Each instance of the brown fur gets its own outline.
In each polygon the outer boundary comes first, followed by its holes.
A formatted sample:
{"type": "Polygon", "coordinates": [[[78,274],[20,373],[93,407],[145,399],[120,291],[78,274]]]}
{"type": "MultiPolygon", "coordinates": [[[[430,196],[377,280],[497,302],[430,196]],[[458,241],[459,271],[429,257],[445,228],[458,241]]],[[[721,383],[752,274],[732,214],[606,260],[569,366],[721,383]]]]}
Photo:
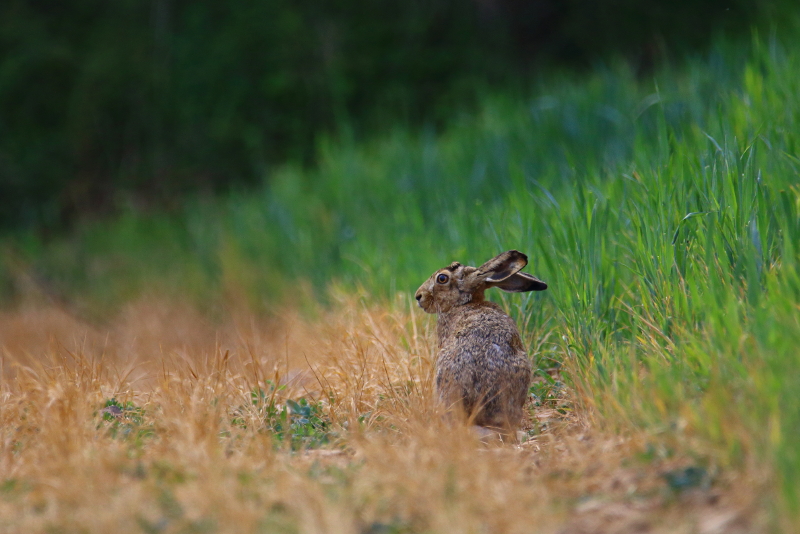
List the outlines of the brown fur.
{"type": "Polygon", "coordinates": [[[527,264],[527,257],[514,249],[496,256],[478,268],[462,265],[457,262],[435,272],[417,291],[415,296],[419,304],[426,312],[438,314],[437,331],[439,353],[436,364],[436,386],[439,398],[448,407],[460,407],[474,424],[498,430],[508,435],[520,425],[531,378],[531,367],[514,321],[495,304],[485,300],[484,291],[494,286],[513,293],[547,289],[547,284],[527,274],[518,272],[527,264]]]}

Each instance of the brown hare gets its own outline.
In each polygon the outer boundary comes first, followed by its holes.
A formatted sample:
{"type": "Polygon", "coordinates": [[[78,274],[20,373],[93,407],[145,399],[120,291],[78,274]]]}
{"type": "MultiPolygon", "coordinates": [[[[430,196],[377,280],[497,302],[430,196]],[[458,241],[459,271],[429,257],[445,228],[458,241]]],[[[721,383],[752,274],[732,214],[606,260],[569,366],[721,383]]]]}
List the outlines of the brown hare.
{"type": "Polygon", "coordinates": [[[437,328],[438,352],[436,363],[436,390],[439,398],[447,407],[461,409],[473,424],[511,437],[520,424],[531,379],[531,367],[514,321],[495,304],[484,299],[484,291],[495,286],[510,293],[547,290],[547,284],[528,274],[519,272],[527,263],[527,256],[515,249],[501,254],[478,267],[464,266],[457,262],[435,272],[417,291],[415,297],[424,312],[438,314],[437,328]]]}

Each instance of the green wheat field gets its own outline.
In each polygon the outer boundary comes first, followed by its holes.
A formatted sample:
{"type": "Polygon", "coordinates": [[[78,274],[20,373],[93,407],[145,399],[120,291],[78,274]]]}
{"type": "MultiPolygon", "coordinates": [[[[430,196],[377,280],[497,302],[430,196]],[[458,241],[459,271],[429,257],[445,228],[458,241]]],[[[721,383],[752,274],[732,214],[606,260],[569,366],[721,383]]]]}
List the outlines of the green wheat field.
{"type": "Polygon", "coordinates": [[[487,95],[477,112],[455,119],[445,129],[390,129],[372,141],[349,141],[345,134],[320,142],[318,167],[285,166],[270,175],[267,186],[211,199],[199,196],[168,213],[131,211],[109,220],[85,221],[69,235],[45,243],[31,233],[0,241],[0,286],[22,296],[0,314],[0,531],[11,533],[559,533],[739,533],[800,531],[800,94],[800,50],[792,39],[755,35],[747,46],[720,41],[707,53],[639,79],[623,65],[599,65],[588,75],[563,74],[523,95],[487,95]],[[412,293],[431,272],[455,260],[474,265],[510,248],[529,255],[528,271],[550,285],[544,294],[493,295],[517,321],[536,371],[522,444],[483,445],[468,429],[449,425],[440,417],[433,390],[434,319],[416,308],[412,293]]]}

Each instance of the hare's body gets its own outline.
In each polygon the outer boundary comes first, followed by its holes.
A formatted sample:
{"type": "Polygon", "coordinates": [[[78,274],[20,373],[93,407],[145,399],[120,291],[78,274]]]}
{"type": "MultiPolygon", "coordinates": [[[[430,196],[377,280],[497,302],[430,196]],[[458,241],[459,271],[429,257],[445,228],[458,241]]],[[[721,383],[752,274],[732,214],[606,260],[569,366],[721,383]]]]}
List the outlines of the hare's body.
{"type": "Polygon", "coordinates": [[[436,363],[436,388],[441,399],[449,406],[461,404],[466,414],[473,416],[476,425],[501,429],[518,427],[522,418],[523,409],[531,379],[531,366],[513,320],[494,303],[484,301],[470,303],[439,315],[437,330],[440,351],[436,363]],[[481,339],[481,344],[475,344],[475,339],[481,339]]]}
{"type": "Polygon", "coordinates": [[[531,378],[530,364],[514,321],[495,304],[484,300],[484,289],[497,286],[507,291],[519,292],[546,289],[546,284],[529,275],[517,272],[527,263],[527,257],[516,251],[509,251],[494,258],[479,268],[463,266],[457,262],[436,272],[417,291],[416,297],[421,307],[429,313],[438,313],[437,333],[439,353],[436,362],[436,387],[439,398],[447,407],[460,408],[474,424],[509,433],[520,425],[531,378]]]}

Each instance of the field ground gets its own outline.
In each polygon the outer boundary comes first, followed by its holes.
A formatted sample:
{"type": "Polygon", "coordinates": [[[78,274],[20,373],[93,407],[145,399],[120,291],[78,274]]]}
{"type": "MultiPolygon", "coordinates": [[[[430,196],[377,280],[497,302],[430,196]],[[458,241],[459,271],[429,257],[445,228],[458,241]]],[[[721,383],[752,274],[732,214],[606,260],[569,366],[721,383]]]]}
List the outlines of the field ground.
{"type": "MultiPolygon", "coordinates": [[[[741,534],[766,531],[770,509],[763,490],[769,482],[758,465],[721,466],[694,436],[670,430],[607,429],[580,394],[561,385],[559,374],[570,369],[550,370],[554,382],[538,376],[533,392],[526,441],[520,445],[479,442],[469,429],[443,423],[432,396],[432,319],[410,305],[409,295],[384,308],[373,308],[357,297],[342,298],[310,320],[292,312],[270,320],[232,312],[225,324],[214,324],[188,306],[149,299],[130,305],[102,327],[92,327],[55,308],[35,306],[0,315],[0,337],[3,341],[0,419],[0,529],[4,532],[237,532],[398,533],[411,532],[664,533],[741,534]],[[308,398],[316,411],[281,434],[276,424],[288,399],[308,398]]],[[[542,365],[541,350],[549,341],[546,332],[538,347],[532,337],[534,363],[542,365]]]]}

